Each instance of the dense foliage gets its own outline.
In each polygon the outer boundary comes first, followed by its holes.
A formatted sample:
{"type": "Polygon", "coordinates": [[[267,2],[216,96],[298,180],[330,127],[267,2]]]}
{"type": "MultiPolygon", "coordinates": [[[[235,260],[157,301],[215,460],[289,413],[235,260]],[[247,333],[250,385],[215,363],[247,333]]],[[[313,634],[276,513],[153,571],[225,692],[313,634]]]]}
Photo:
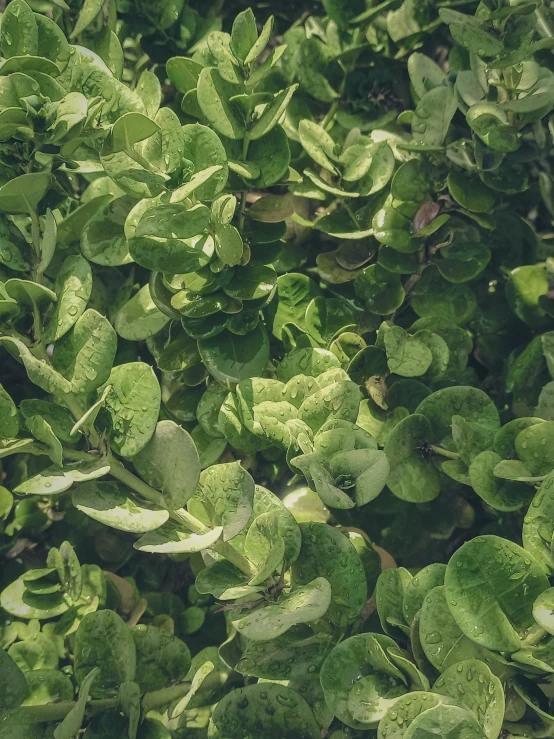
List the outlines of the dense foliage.
{"type": "Polygon", "coordinates": [[[0,579],[0,739],[422,739],[502,739],[554,737],[554,401],[554,114],[554,13],[540,0],[423,3],[412,0],[322,0],[259,2],[253,11],[241,0],[10,0],[0,23],[0,579]]]}

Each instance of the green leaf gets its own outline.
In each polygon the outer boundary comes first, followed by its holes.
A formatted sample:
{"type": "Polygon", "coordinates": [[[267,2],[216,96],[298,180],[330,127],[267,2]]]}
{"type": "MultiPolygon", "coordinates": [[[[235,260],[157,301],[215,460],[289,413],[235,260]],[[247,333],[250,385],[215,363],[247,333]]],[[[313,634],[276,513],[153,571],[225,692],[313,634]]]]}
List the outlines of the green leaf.
{"type": "Polygon", "coordinates": [[[134,680],[136,669],[136,649],[132,632],[115,612],[106,609],[85,615],[75,635],[75,675],[81,686],[86,685],[86,678],[94,671],[99,671],[91,690],[92,698],[104,698],[116,695],[121,683],[134,680]]]}
{"type": "Polygon", "coordinates": [[[135,112],[130,112],[124,114],[117,120],[112,129],[108,152],[114,154],[120,152],[133,153],[136,144],[148,138],[158,132],[159,128],[157,124],[146,116],[141,113],[135,112]]]}
{"type": "Polygon", "coordinates": [[[17,708],[27,697],[28,690],[26,678],[22,671],[4,649],[0,649],[1,681],[1,706],[3,711],[17,708]]]}
{"type": "MultiPolygon", "coordinates": [[[[49,173],[33,173],[31,174],[26,174],[16,177],[0,187],[0,211],[10,214],[24,214],[31,215],[35,214],[38,204],[45,196],[50,187],[53,179],[49,173]]],[[[16,4],[23,5],[27,5],[23,0],[15,0],[16,4]]]]}
{"type": "Polygon", "coordinates": [[[401,567],[386,569],[379,576],[375,591],[376,604],[383,631],[392,637],[401,638],[410,631],[404,621],[404,601],[408,587],[412,579],[411,574],[405,569],[401,567]]]}
{"type": "Polygon", "coordinates": [[[485,212],[491,210],[495,201],[495,196],[493,191],[478,179],[469,177],[464,173],[453,170],[448,174],[448,187],[451,195],[462,207],[473,212],[485,212]]]}
{"type": "Polygon", "coordinates": [[[78,699],[73,707],[54,731],[54,739],[71,739],[80,731],[85,715],[88,699],[94,684],[98,678],[102,676],[101,672],[98,667],[95,667],[82,679],[79,691],[78,699]]]}
{"type": "Polygon", "coordinates": [[[140,551],[164,554],[176,554],[200,552],[211,548],[222,537],[223,527],[217,527],[202,534],[193,534],[180,530],[171,523],[144,535],[133,545],[140,551]]]}
{"type": "Polygon", "coordinates": [[[431,440],[435,443],[443,442],[450,436],[453,416],[457,415],[469,422],[474,430],[480,437],[482,449],[492,445],[496,433],[500,426],[500,420],[498,411],[489,397],[482,391],[476,388],[461,385],[457,387],[445,388],[430,395],[421,402],[415,412],[426,417],[432,426],[431,440]]]}
{"type": "Polygon", "coordinates": [[[252,205],[248,211],[248,215],[253,221],[268,223],[278,223],[284,221],[292,216],[295,211],[294,202],[290,197],[282,196],[269,195],[259,199],[252,205]]]}
{"type": "Polygon", "coordinates": [[[0,44],[3,57],[8,58],[15,56],[34,55],[38,52],[38,29],[34,14],[30,6],[23,0],[13,0],[10,7],[5,10],[2,19],[2,29],[0,33],[0,44]]]}
{"type": "Polygon", "coordinates": [[[53,365],[71,384],[71,391],[78,394],[85,394],[91,392],[103,384],[108,380],[117,347],[117,335],[108,320],[95,311],[89,309],[79,318],[71,330],[55,343],[53,358],[53,365]]]}
{"type": "Polygon", "coordinates": [[[497,651],[516,651],[519,647],[521,635],[533,625],[532,606],[539,594],[548,587],[548,581],[540,566],[525,550],[509,541],[492,535],[478,537],[463,545],[451,558],[446,571],[445,588],[447,600],[452,606],[452,614],[463,633],[478,644],[497,651]]]}
{"type": "Polygon", "coordinates": [[[433,88],[424,94],[418,103],[412,121],[412,131],[414,143],[432,147],[441,146],[446,138],[450,124],[457,109],[457,100],[454,88],[448,85],[433,88]]]}
{"type": "Polygon", "coordinates": [[[431,437],[431,425],[425,416],[416,413],[403,419],[391,430],[386,441],[384,450],[389,462],[391,471],[387,483],[389,489],[400,499],[419,503],[434,500],[440,492],[440,481],[438,472],[430,460],[424,453],[427,444],[431,437]]]}
{"type": "Polygon", "coordinates": [[[538,265],[525,265],[515,268],[511,273],[506,284],[506,297],[509,305],[517,316],[528,325],[539,330],[550,327],[551,320],[544,310],[541,304],[541,296],[546,295],[549,289],[549,276],[544,266],[538,265]]]}
{"type": "Polygon", "coordinates": [[[140,341],[156,334],[170,321],[169,317],[161,312],[152,299],[149,286],[147,283],[117,312],[114,323],[115,329],[121,338],[133,341],[140,341]]]}
{"type": "Polygon", "coordinates": [[[289,104],[294,94],[298,88],[298,85],[294,85],[281,91],[274,96],[272,100],[268,103],[259,117],[254,122],[247,135],[250,140],[256,140],[267,134],[279,121],[289,104]]]}
{"type": "Polygon", "coordinates": [[[168,519],[169,515],[167,511],[158,509],[143,502],[138,502],[132,492],[119,482],[98,482],[94,481],[80,485],[73,494],[73,503],[76,508],[95,520],[105,525],[118,530],[136,533],[144,533],[156,529],[164,524],[168,519]]]}
{"type": "Polygon", "coordinates": [[[29,696],[24,701],[24,705],[46,705],[57,700],[72,701],[74,696],[74,689],[71,679],[66,675],[60,671],[52,669],[44,669],[32,671],[26,675],[29,696]]]}
{"type": "Polygon", "coordinates": [[[136,88],[136,92],[144,103],[147,115],[151,118],[155,116],[160,106],[162,95],[161,85],[157,76],[149,70],[145,70],[139,77],[136,88]]]}
{"type": "Polygon", "coordinates": [[[458,700],[473,713],[488,739],[497,739],[502,728],[504,718],[505,702],[504,690],[501,682],[482,661],[475,659],[469,659],[452,666],[443,672],[433,687],[433,692],[458,700]]]}
{"type": "Polygon", "coordinates": [[[554,609],[552,608],[554,591],[554,588],[549,588],[538,597],[533,606],[533,616],[535,620],[547,633],[552,634],[554,629],[553,616],[554,609]]]}
{"type": "Polygon", "coordinates": [[[0,596],[0,604],[7,613],[16,617],[28,620],[33,619],[50,619],[61,615],[67,611],[69,607],[60,592],[47,595],[38,595],[28,591],[23,580],[20,577],[3,590],[0,596]]]}
{"type": "Polygon", "coordinates": [[[422,98],[429,90],[444,84],[446,76],[442,70],[433,60],[421,53],[415,52],[409,56],[407,65],[411,83],[418,97],[422,98]]]}
{"type": "Polygon", "coordinates": [[[452,705],[441,704],[419,714],[411,724],[406,736],[411,737],[417,736],[423,739],[432,739],[435,735],[447,736],[451,734],[467,737],[467,739],[487,739],[476,719],[467,709],[452,705]]]}
{"type": "Polygon", "coordinates": [[[524,549],[529,552],[548,574],[554,571],[554,559],[552,552],[551,544],[554,533],[554,518],[552,512],[554,508],[554,476],[551,472],[539,487],[528,510],[523,523],[522,535],[524,549]]]}
{"type": "Polygon", "coordinates": [[[48,453],[53,463],[61,467],[63,464],[63,452],[61,444],[54,433],[51,426],[46,420],[39,416],[31,416],[26,419],[26,425],[36,439],[44,443],[49,449],[48,453]]]}
{"type": "Polygon", "coordinates": [[[446,599],[444,586],[437,586],[428,592],[422,604],[419,627],[421,643],[425,655],[431,664],[440,672],[465,659],[479,659],[491,666],[494,664],[493,654],[464,635],[454,619],[446,599]]]}
{"type": "Polygon", "coordinates": [[[216,225],[215,230],[215,247],[217,255],[221,262],[226,266],[235,266],[241,263],[244,250],[243,240],[238,230],[233,225],[227,224],[225,225],[216,225]]]}
{"type": "Polygon", "coordinates": [[[449,25],[450,31],[455,41],[473,53],[485,57],[493,57],[501,53],[504,48],[502,41],[484,26],[478,19],[448,8],[441,8],[439,12],[441,20],[449,25]]]}
{"type": "Polygon", "coordinates": [[[258,39],[258,34],[255,17],[251,8],[248,9],[238,14],[233,23],[231,38],[231,49],[238,59],[244,62],[250,51],[258,39]]]}
{"type": "Polygon", "coordinates": [[[257,684],[233,690],[225,695],[218,704],[210,720],[208,735],[210,739],[241,739],[245,736],[271,737],[275,732],[275,727],[279,726],[279,739],[320,739],[320,728],[308,703],[293,689],[275,684],[257,684]]]}
{"type": "Polygon", "coordinates": [[[28,638],[14,644],[9,648],[8,653],[24,673],[28,673],[36,669],[56,669],[58,666],[59,658],[56,646],[45,634],[39,633],[33,635],[28,638]]]}
{"type": "Polygon", "coordinates": [[[135,679],[140,686],[142,692],[161,690],[171,684],[183,681],[189,670],[191,663],[190,651],[185,643],[174,636],[155,626],[142,624],[134,627],[131,631],[135,643],[137,655],[137,663],[135,679]]]}
{"type": "Polygon", "coordinates": [[[282,596],[276,603],[257,609],[248,615],[233,622],[233,626],[246,638],[256,641],[270,640],[278,637],[297,624],[313,622],[324,616],[329,607],[331,599],[331,586],[325,578],[319,577],[306,585],[293,590],[288,594],[282,596]]]}
{"type": "Polygon", "coordinates": [[[416,615],[421,608],[428,593],[434,588],[443,585],[444,581],[446,566],[438,563],[434,563],[422,568],[408,583],[404,590],[402,605],[403,615],[407,624],[411,624],[416,615]]]}
{"type": "Polygon", "coordinates": [[[12,438],[18,436],[19,426],[19,420],[16,406],[12,399],[5,389],[0,384],[0,438],[12,438]]]}
{"type": "Polygon", "coordinates": [[[331,603],[326,613],[326,618],[334,624],[343,627],[355,620],[364,606],[367,595],[367,587],[364,569],[357,551],[348,539],[336,529],[321,523],[307,523],[300,526],[302,534],[302,547],[299,556],[292,569],[292,581],[295,586],[306,585],[318,577],[325,577],[330,583],[332,592],[331,603]]]}
{"type": "Polygon", "coordinates": [[[15,488],[15,492],[27,495],[53,495],[69,490],[74,483],[96,479],[105,475],[109,472],[109,467],[104,460],[99,459],[91,462],[84,462],[65,466],[61,468],[57,466],[48,467],[37,474],[28,478],[15,488]]]}
{"type": "Polygon", "coordinates": [[[195,61],[186,57],[177,56],[169,59],[166,65],[166,69],[169,79],[179,92],[184,94],[191,90],[197,89],[198,79],[203,68],[202,65],[195,61]]]}
{"type": "Polygon", "coordinates": [[[61,338],[78,320],[84,313],[92,291],[92,274],[90,266],[83,257],[78,255],[69,257],[63,262],[56,279],[55,289],[58,300],[54,306],[54,310],[46,327],[43,338],[47,342],[54,342],[61,338]]]}
{"type": "Polygon", "coordinates": [[[259,324],[254,330],[243,336],[237,335],[227,331],[213,338],[202,339],[197,343],[202,359],[211,375],[222,384],[237,383],[245,379],[261,375],[269,359],[269,342],[266,330],[259,324]]]}
{"type": "Polygon", "coordinates": [[[327,704],[337,718],[351,728],[365,730],[376,727],[390,706],[407,691],[403,674],[388,658],[385,651],[396,646],[395,642],[387,636],[379,634],[366,633],[343,640],[331,651],[322,666],[320,679],[327,704]]]}
{"type": "Polygon", "coordinates": [[[50,394],[71,392],[71,384],[45,360],[36,358],[26,346],[20,340],[5,336],[0,338],[0,343],[7,348],[12,347],[25,367],[28,376],[31,381],[50,394]]]}
{"type": "Polygon", "coordinates": [[[204,515],[199,515],[201,519],[208,516],[212,525],[223,526],[223,534],[224,542],[232,539],[244,529],[251,517],[254,492],[254,483],[250,475],[238,462],[233,462],[214,466],[203,471],[200,477],[200,485],[197,493],[189,502],[189,510],[196,516],[195,510],[199,509],[204,515]]]}
{"type": "Polygon", "coordinates": [[[300,122],[298,132],[301,144],[312,159],[322,167],[333,174],[338,174],[338,170],[331,160],[336,158],[337,146],[329,134],[319,125],[309,120],[305,119],[300,122]]]}
{"type": "Polygon", "coordinates": [[[103,6],[102,0],[85,0],[85,1],[79,13],[76,23],[70,36],[71,39],[75,38],[83,32],[95,19],[99,14],[103,6]]]}
{"type": "Polygon", "coordinates": [[[288,323],[293,323],[303,329],[305,325],[305,312],[312,299],[321,296],[321,291],[315,282],[305,275],[292,273],[279,276],[277,283],[277,296],[268,309],[270,316],[272,333],[276,338],[281,339],[284,325],[288,323]]]}
{"type": "Polygon", "coordinates": [[[255,62],[256,60],[265,49],[270,39],[273,30],[274,22],[274,17],[271,15],[264,25],[258,37],[244,60],[245,65],[255,62]]]}
{"type": "Polygon", "coordinates": [[[414,377],[423,375],[429,368],[433,360],[433,356],[428,346],[415,337],[411,336],[398,326],[392,326],[385,331],[384,338],[385,350],[390,371],[403,377],[414,377]]]}
{"type": "Polygon", "coordinates": [[[111,371],[107,384],[112,387],[106,398],[106,409],[110,415],[112,428],[111,445],[116,452],[125,457],[133,457],[144,448],[155,432],[161,401],[161,393],[158,381],[151,367],[143,362],[133,362],[117,366],[111,371]]]}
{"type": "Polygon", "coordinates": [[[216,69],[204,68],[199,75],[198,84],[198,101],[203,113],[217,132],[231,139],[242,139],[246,133],[246,128],[243,116],[238,106],[229,100],[237,94],[237,87],[223,79],[216,69]]]}
{"type": "Polygon", "coordinates": [[[468,284],[454,284],[444,280],[435,266],[430,266],[424,270],[423,275],[412,291],[411,306],[418,315],[423,318],[439,318],[457,324],[465,324],[473,315],[477,307],[477,300],[475,294],[468,284]]]}
{"type": "Polygon", "coordinates": [[[533,491],[529,486],[522,482],[500,479],[497,475],[495,468],[501,461],[501,457],[493,451],[483,451],[474,458],[469,467],[469,476],[473,489],[482,499],[496,510],[509,511],[517,510],[531,501],[533,491]]]}
{"type": "Polygon", "coordinates": [[[144,481],[150,485],[160,490],[168,507],[174,510],[181,508],[196,491],[200,476],[200,463],[195,445],[191,437],[185,429],[170,420],[164,420],[157,424],[154,434],[148,443],[133,459],[133,465],[144,481]]]}
{"type": "Polygon", "coordinates": [[[388,736],[392,739],[404,739],[412,722],[422,714],[442,705],[452,705],[456,702],[449,698],[430,692],[422,691],[414,691],[399,697],[380,722],[378,729],[378,739],[383,739],[388,736]],[[397,718],[401,719],[400,724],[397,718]]]}

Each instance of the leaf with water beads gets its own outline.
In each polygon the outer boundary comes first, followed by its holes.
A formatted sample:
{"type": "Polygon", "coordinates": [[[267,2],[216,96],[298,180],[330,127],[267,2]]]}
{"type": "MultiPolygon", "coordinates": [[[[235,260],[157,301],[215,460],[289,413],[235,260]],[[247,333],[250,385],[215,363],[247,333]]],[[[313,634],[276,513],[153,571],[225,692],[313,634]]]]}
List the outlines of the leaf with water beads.
{"type": "MultiPolygon", "coordinates": [[[[420,642],[425,655],[431,664],[440,672],[464,659],[476,658],[486,662],[492,667],[493,659],[493,654],[484,648],[478,645],[463,634],[453,617],[446,599],[444,586],[437,586],[428,592],[423,602],[420,615],[419,628],[420,642]]],[[[451,601],[452,608],[457,607],[457,601],[451,601]]],[[[495,670],[502,666],[496,665],[495,670]]],[[[497,655],[500,662],[501,657],[497,655]]]]}
{"type": "Polygon", "coordinates": [[[404,620],[403,602],[408,588],[412,580],[411,573],[404,568],[388,568],[381,573],[377,582],[375,593],[377,608],[382,628],[390,637],[402,638],[409,633],[409,629],[404,620]]]}
{"type": "Polygon", "coordinates": [[[56,279],[55,289],[58,300],[55,304],[54,309],[44,333],[43,340],[47,342],[54,342],[60,338],[74,325],[85,310],[92,291],[92,273],[89,263],[79,255],[67,257],[61,266],[56,279]]]}
{"type": "Polygon", "coordinates": [[[402,601],[402,610],[405,621],[409,625],[422,606],[426,596],[433,588],[443,585],[446,565],[439,563],[433,563],[423,568],[409,581],[404,590],[402,601]]]}
{"type": "Polygon", "coordinates": [[[531,554],[548,574],[554,573],[554,557],[552,551],[552,542],[554,534],[554,474],[550,472],[539,487],[524,518],[522,534],[524,548],[531,554]]]}
{"type": "Polygon", "coordinates": [[[471,712],[464,708],[454,705],[449,705],[443,703],[420,714],[414,719],[405,735],[405,739],[433,739],[437,736],[462,736],[466,739],[486,739],[486,735],[471,712]]]}
{"type": "Polygon", "coordinates": [[[433,687],[433,692],[448,696],[460,702],[472,712],[484,731],[488,739],[497,739],[503,725],[505,704],[504,690],[501,682],[482,661],[475,659],[470,659],[451,666],[442,674],[433,687]]]}
{"type": "Polygon", "coordinates": [[[143,535],[133,546],[140,551],[164,554],[178,554],[199,552],[211,548],[220,539],[223,532],[222,527],[218,527],[201,534],[195,534],[181,530],[172,523],[168,523],[162,527],[143,535]]]}
{"type": "Polygon", "coordinates": [[[233,625],[244,637],[257,641],[265,641],[279,637],[295,625],[316,621],[324,616],[329,607],[331,599],[331,586],[325,578],[319,577],[303,587],[294,588],[290,593],[282,596],[276,603],[263,606],[257,609],[240,619],[233,621],[233,625]]]}
{"type": "Polygon", "coordinates": [[[507,479],[502,479],[503,475],[499,475],[497,468],[502,462],[501,457],[493,451],[483,451],[474,458],[469,467],[469,476],[473,489],[483,500],[497,510],[504,511],[511,511],[519,509],[530,501],[534,490],[526,483],[507,479]]]}
{"type": "Polygon", "coordinates": [[[75,675],[79,683],[83,684],[89,674],[95,669],[99,669],[100,673],[91,691],[92,697],[103,698],[115,695],[121,683],[134,679],[136,667],[136,649],[131,630],[126,625],[119,615],[110,610],[102,610],[84,616],[75,635],[75,675]]]}
{"type": "Polygon", "coordinates": [[[133,457],[144,448],[154,433],[157,423],[161,399],[161,390],[153,369],[143,362],[130,362],[130,363],[116,366],[112,371],[107,382],[112,388],[106,398],[106,409],[110,415],[113,429],[111,440],[112,448],[123,457],[133,457]]]}
{"type": "Polygon", "coordinates": [[[247,471],[237,462],[214,466],[202,472],[198,492],[189,500],[188,507],[191,512],[203,521],[207,519],[215,526],[222,526],[224,542],[232,539],[244,529],[251,518],[255,487],[253,479],[247,471]]]}
{"type": "Polygon", "coordinates": [[[360,613],[367,599],[367,586],[364,569],[359,555],[353,545],[341,532],[325,524],[315,523],[300,524],[302,535],[302,547],[298,558],[292,568],[292,584],[304,586],[318,577],[324,577],[329,581],[332,591],[331,603],[325,617],[336,625],[345,626],[355,620],[360,613]]]}
{"type": "Polygon", "coordinates": [[[197,451],[191,436],[180,426],[171,420],[164,420],[157,424],[154,434],[146,446],[133,459],[134,467],[145,482],[162,492],[166,504],[171,510],[175,510],[183,506],[186,502],[196,491],[200,476],[200,464],[197,451]]]}
{"type": "Polygon", "coordinates": [[[468,542],[455,552],[448,564],[445,579],[445,589],[448,602],[453,604],[451,612],[461,630],[476,643],[496,651],[518,651],[523,633],[534,624],[532,609],[534,601],[548,586],[548,581],[541,567],[529,553],[514,543],[496,536],[488,535],[478,537],[468,542]]]}
{"type": "Polygon", "coordinates": [[[85,311],[75,324],[72,329],[56,342],[52,362],[54,366],[71,384],[72,393],[85,394],[91,392],[107,381],[111,370],[117,347],[117,339],[116,334],[109,321],[103,316],[94,310],[89,309],[85,311]]]}
{"type": "Polygon", "coordinates": [[[554,467],[554,422],[545,422],[529,426],[520,432],[515,439],[515,449],[518,457],[535,476],[547,475],[554,467]]]}
{"type": "Polygon", "coordinates": [[[436,498],[440,491],[440,481],[439,474],[432,462],[424,453],[426,446],[432,437],[432,428],[427,418],[421,414],[417,413],[403,419],[392,429],[385,443],[384,451],[389,461],[391,470],[387,482],[389,489],[400,499],[418,503],[427,502],[436,498]]]}
{"type": "Polygon", "coordinates": [[[302,678],[307,674],[312,675],[317,673],[329,650],[331,643],[330,635],[321,633],[305,638],[299,638],[289,633],[270,641],[250,641],[246,643],[241,659],[235,666],[235,670],[244,675],[249,675],[269,680],[284,680],[302,678]]]}
{"type": "Polygon", "coordinates": [[[455,703],[449,698],[425,691],[413,691],[398,698],[394,704],[387,712],[378,725],[378,739],[404,739],[410,725],[420,714],[436,706],[455,703]]]}
{"type": "Polygon", "coordinates": [[[351,728],[360,729],[374,728],[395,699],[407,692],[406,679],[400,670],[394,665],[386,654],[386,649],[396,647],[395,643],[390,637],[378,634],[367,633],[351,637],[338,644],[327,657],[321,669],[321,683],[327,704],[337,718],[351,728]],[[363,695],[370,696],[371,700],[364,706],[363,695]],[[353,707],[355,715],[351,712],[353,707]]]}
{"type": "Polygon", "coordinates": [[[129,489],[121,483],[115,482],[90,482],[79,486],[74,492],[72,500],[76,508],[92,518],[112,528],[133,533],[143,533],[157,529],[167,521],[169,516],[168,511],[151,506],[136,500],[129,489]]]}
{"type": "Polygon", "coordinates": [[[320,728],[307,702],[296,691],[281,685],[261,683],[230,691],[218,704],[211,718],[208,733],[208,739],[255,739],[262,737],[269,739],[319,739],[321,735],[320,728]]]}
{"type": "Polygon", "coordinates": [[[191,657],[190,652],[186,644],[178,638],[155,626],[141,624],[134,627],[131,631],[137,651],[137,666],[135,679],[139,684],[143,692],[159,690],[164,688],[169,683],[175,683],[184,680],[191,665],[191,657]]]}

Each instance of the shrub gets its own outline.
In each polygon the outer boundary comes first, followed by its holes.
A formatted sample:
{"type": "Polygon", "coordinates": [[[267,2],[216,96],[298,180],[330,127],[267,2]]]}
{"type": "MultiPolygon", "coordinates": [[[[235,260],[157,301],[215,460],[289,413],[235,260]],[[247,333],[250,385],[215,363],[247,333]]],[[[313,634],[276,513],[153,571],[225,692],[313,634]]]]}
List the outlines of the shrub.
{"type": "Polygon", "coordinates": [[[405,0],[286,3],[259,3],[256,14],[241,3],[130,0],[38,3],[10,0],[0,24],[0,416],[2,588],[1,592],[0,739],[157,739],[360,738],[394,739],[548,737],[553,735],[554,606],[554,357],[552,142],[554,17],[546,4],[491,2],[442,7],[405,0]]]}

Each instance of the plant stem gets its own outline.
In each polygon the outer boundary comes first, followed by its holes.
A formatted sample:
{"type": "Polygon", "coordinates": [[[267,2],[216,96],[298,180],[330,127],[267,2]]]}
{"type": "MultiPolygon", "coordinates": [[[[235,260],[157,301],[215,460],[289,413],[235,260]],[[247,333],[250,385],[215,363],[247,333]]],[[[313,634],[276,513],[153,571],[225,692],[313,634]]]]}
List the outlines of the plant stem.
{"type": "MultiPolygon", "coordinates": [[[[40,706],[22,706],[16,711],[36,723],[62,721],[76,705],[76,701],[64,701],[40,706]]],[[[143,696],[142,703],[144,713],[165,706],[186,695],[190,690],[191,684],[186,682],[156,691],[148,692],[143,696]]],[[[120,702],[118,698],[109,698],[111,699],[94,700],[87,702],[86,715],[90,717],[114,708],[119,708],[120,702]]]]}
{"type": "Polygon", "coordinates": [[[166,175],[151,164],[148,160],[133,149],[130,149],[125,152],[131,159],[149,171],[157,175],[164,177],[164,179],[168,179],[166,175]]]}
{"type": "Polygon", "coordinates": [[[186,682],[156,691],[153,691],[145,694],[142,701],[142,706],[144,714],[167,705],[184,696],[191,690],[191,683],[186,682]]]}
{"type": "Polygon", "coordinates": [[[166,509],[165,501],[161,493],[145,483],[139,478],[127,469],[122,463],[117,460],[110,454],[108,460],[110,467],[110,475],[140,494],[142,497],[160,507],[166,509]]]}
{"type": "Polygon", "coordinates": [[[461,458],[459,453],[449,451],[441,447],[432,444],[428,444],[428,449],[434,453],[450,459],[457,460],[461,458]]]}
{"type": "MultiPolygon", "coordinates": [[[[168,510],[163,495],[143,481],[130,471],[111,454],[106,458],[106,462],[110,467],[110,475],[126,485],[147,500],[160,508],[168,511],[171,519],[180,524],[192,533],[201,535],[210,531],[209,527],[204,524],[184,508],[176,510],[168,510]]],[[[211,546],[213,550],[222,555],[245,574],[252,578],[256,571],[254,565],[245,557],[228,543],[220,540],[211,546]]],[[[98,457],[86,452],[64,449],[64,455],[68,460],[77,461],[98,461],[98,457]]]]}
{"type": "MultiPolygon", "coordinates": [[[[22,706],[17,709],[17,713],[20,713],[33,721],[38,723],[47,722],[62,721],[77,703],[73,701],[63,701],[58,703],[53,703],[41,706],[22,706]]],[[[87,704],[86,714],[90,717],[110,709],[119,707],[119,698],[106,699],[91,701],[87,704]]]]}
{"type": "Polygon", "coordinates": [[[524,649],[530,647],[536,646],[547,634],[545,630],[537,624],[536,624],[530,628],[526,636],[522,640],[520,645],[520,649],[524,649]]]}
{"type": "MultiPolygon", "coordinates": [[[[110,455],[109,462],[111,475],[138,493],[147,500],[162,508],[168,510],[165,501],[161,493],[145,483],[123,466],[120,462],[110,455]]],[[[243,572],[250,576],[254,575],[255,569],[248,559],[233,548],[228,542],[218,541],[211,548],[223,556],[243,572]]],[[[171,519],[185,526],[192,533],[201,535],[206,533],[211,529],[182,507],[180,510],[169,511],[171,519]]]]}
{"type": "Polygon", "coordinates": [[[326,130],[330,127],[334,120],[334,118],[339,108],[340,104],[340,98],[337,98],[332,104],[327,113],[323,119],[321,123],[322,128],[326,130]]]}
{"type": "MultiPolygon", "coordinates": [[[[40,222],[37,214],[34,210],[30,210],[29,213],[31,221],[31,236],[34,255],[32,274],[32,279],[40,282],[39,277],[38,270],[41,260],[40,235],[40,222]]],[[[37,324],[35,315],[35,338],[36,336],[36,328],[37,324]]]]}
{"type": "MultiPolygon", "coordinates": [[[[64,396],[64,400],[68,408],[74,417],[75,421],[79,421],[82,417],[84,413],[74,395],[70,393],[64,396]]],[[[100,446],[101,440],[99,435],[95,428],[91,425],[83,424],[82,428],[83,428],[90,443],[94,448],[98,448],[100,446]]]]}
{"type": "Polygon", "coordinates": [[[242,190],[241,194],[239,210],[238,219],[238,229],[241,235],[244,228],[247,198],[247,192],[242,190]]]}

